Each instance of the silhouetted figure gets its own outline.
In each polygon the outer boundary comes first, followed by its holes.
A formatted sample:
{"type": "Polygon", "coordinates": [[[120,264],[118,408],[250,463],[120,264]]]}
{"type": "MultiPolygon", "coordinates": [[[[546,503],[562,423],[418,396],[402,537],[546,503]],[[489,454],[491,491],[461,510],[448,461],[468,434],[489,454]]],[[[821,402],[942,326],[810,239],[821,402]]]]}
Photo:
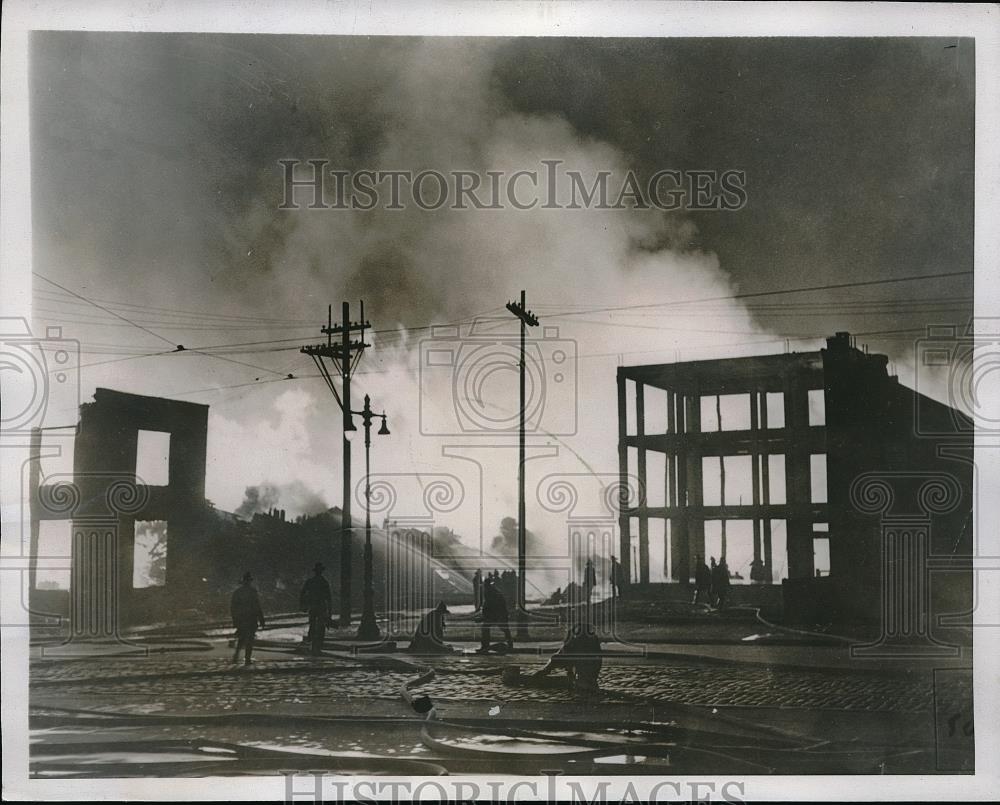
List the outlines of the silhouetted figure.
{"type": "Polygon", "coordinates": [[[451,648],[444,643],[445,615],[450,614],[444,602],[440,601],[436,607],[423,615],[409,646],[408,650],[413,653],[437,653],[450,652],[451,648]]]}
{"type": "Polygon", "coordinates": [[[481,570],[477,569],[473,575],[472,580],[474,609],[478,611],[482,605],[482,586],[483,582],[481,570]]]}
{"type": "Polygon", "coordinates": [[[612,598],[617,596],[620,600],[624,600],[625,596],[624,589],[624,573],[620,562],[613,556],[610,557],[611,565],[609,579],[612,589],[612,598]]]}
{"type": "Polygon", "coordinates": [[[307,638],[312,655],[321,655],[324,643],[326,629],[329,621],[332,608],[332,597],[329,582],[322,576],[325,568],[322,563],[317,562],[314,567],[314,575],[305,582],[300,595],[300,609],[308,612],[309,618],[309,626],[307,638]]]}
{"type": "Polygon", "coordinates": [[[572,626],[562,647],[552,656],[547,664],[533,675],[534,678],[544,677],[558,669],[566,669],[569,688],[578,693],[594,693],[599,691],[599,676],[602,665],[602,652],[600,640],[592,624],[583,623],[572,626]]]}
{"type": "Polygon", "coordinates": [[[752,583],[761,584],[766,582],[766,574],[764,562],[760,558],[756,558],[751,562],[750,569],[750,578],[752,583]]]}
{"type": "Polygon", "coordinates": [[[718,609],[724,609],[726,604],[730,589],[730,583],[728,567],[724,556],[712,570],[712,591],[717,603],[718,609]]]}
{"type": "Polygon", "coordinates": [[[557,605],[562,604],[564,600],[564,596],[561,588],[557,587],[555,591],[551,595],[546,603],[553,605],[557,605]]]}
{"type": "Polygon", "coordinates": [[[516,572],[512,570],[505,570],[501,576],[502,583],[501,590],[507,602],[516,601],[517,597],[518,576],[516,572]]]}
{"type": "Polygon", "coordinates": [[[588,558],[584,570],[583,589],[585,602],[589,605],[591,600],[592,592],[597,582],[596,572],[592,560],[588,558]]]}
{"type": "Polygon", "coordinates": [[[582,588],[577,582],[571,580],[567,585],[563,592],[563,602],[574,607],[579,605],[582,599],[582,588]]]}
{"type": "Polygon", "coordinates": [[[716,605],[717,593],[715,586],[718,574],[717,563],[714,557],[710,557],[710,577],[709,600],[709,604],[714,607],[716,605]]]}
{"type": "Polygon", "coordinates": [[[265,624],[263,613],[257,592],[252,585],[253,577],[248,571],[243,577],[240,585],[234,592],[231,599],[231,613],[232,621],[236,631],[236,646],[233,657],[233,662],[237,663],[239,659],[240,648],[244,648],[244,665],[248,666],[253,662],[251,658],[255,634],[259,624],[262,629],[265,624]]]}
{"type": "Polygon", "coordinates": [[[507,602],[496,581],[484,585],[484,600],[482,610],[482,626],[481,645],[477,653],[486,653],[492,644],[491,637],[491,627],[498,627],[504,635],[508,649],[513,649],[513,643],[509,626],[509,616],[507,602]]]}
{"type": "MultiPolygon", "coordinates": [[[[695,582],[695,589],[691,604],[697,604],[701,593],[704,592],[706,601],[710,606],[713,602],[712,597],[712,572],[704,562],[702,556],[698,555],[696,559],[695,582]]],[[[714,557],[713,559],[713,568],[714,566],[714,557]]]]}

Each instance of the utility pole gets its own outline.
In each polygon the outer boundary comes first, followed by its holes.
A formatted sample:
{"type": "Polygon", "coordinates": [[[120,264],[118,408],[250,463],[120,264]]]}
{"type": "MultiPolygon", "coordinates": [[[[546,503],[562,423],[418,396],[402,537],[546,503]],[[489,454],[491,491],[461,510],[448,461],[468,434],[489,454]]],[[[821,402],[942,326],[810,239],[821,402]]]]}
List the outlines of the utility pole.
{"type": "Polygon", "coordinates": [[[505,307],[520,320],[519,398],[519,454],[518,491],[519,495],[518,512],[518,570],[517,587],[518,637],[522,639],[527,636],[526,585],[526,542],[525,467],[526,462],[525,451],[526,379],[525,348],[526,326],[538,326],[539,321],[526,307],[526,292],[522,290],[519,304],[515,302],[508,302],[505,307]]]}
{"type": "Polygon", "coordinates": [[[351,566],[352,544],[351,495],[351,440],[357,431],[351,416],[350,401],[350,380],[364,350],[371,345],[364,342],[364,331],[372,326],[364,317],[364,305],[363,300],[360,304],[360,322],[350,322],[349,302],[343,302],[342,308],[343,322],[334,324],[332,318],[332,305],[328,307],[328,324],[320,330],[328,337],[325,344],[303,346],[300,351],[311,356],[325,381],[341,408],[343,416],[343,495],[341,525],[340,589],[340,607],[339,628],[348,628],[351,623],[351,566]],[[325,357],[342,379],[342,396],[338,392],[329,369],[324,361],[325,357]],[[360,339],[352,340],[351,333],[360,332],[360,339]]]}

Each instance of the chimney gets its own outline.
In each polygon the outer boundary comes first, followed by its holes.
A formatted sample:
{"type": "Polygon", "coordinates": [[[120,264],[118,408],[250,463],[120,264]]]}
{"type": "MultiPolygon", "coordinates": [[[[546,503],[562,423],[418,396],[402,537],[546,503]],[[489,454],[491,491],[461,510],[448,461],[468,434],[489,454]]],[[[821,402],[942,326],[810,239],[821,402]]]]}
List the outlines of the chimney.
{"type": "Polygon", "coordinates": [[[837,331],[834,336],[826,339],[827,343],[827,348],[831,351],[835,351],[840,352],[845,351],[851,348],[851,337],[848,331],[837,331]]]}

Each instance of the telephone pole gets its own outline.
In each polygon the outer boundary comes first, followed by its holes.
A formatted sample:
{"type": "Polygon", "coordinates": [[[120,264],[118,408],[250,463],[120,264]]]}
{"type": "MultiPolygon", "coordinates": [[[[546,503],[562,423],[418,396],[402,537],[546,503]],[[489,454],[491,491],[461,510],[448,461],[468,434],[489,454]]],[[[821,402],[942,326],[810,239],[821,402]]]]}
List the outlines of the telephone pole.
{"type": "Polygon", "coordinates": [[[525,493],[525,447],[526,381],[525,342],[527,326],[538,326],[539,322],[532,312],[526,309],[526,292],[522,289],[519,304],[515,302],[508,302],[505,307],[520,320],[519,398],[519,438],[518,491],[519,495],[518,512],[518,570],[517,587],[518,637],[522,639],[527,635],[526,584],[526,531],[525,520],[526,516],[525,493]]]}
{"type": "Polygon", "coordinates": [[[342,308],[343,322],[334,324],[332,318],[332,305],[328,306],[328,324],[320,330],[328,337],[325,344],[303,346],[300,351],[311,356],[342,411],[343,433],[343,496],[341,522],[340,592],[339,628],[348,628],[351,623],[352,530],[351,507],[351,440],[357,432],[351,416],[350,401],[350,380],[364,350],[371,345],[364,342],[365,330],[372,326],[364,317],[364,305],[363,300],[360,304],[360,322],[350,322],[349,302],[343,302],[342,308]],[[328,360],[342,380],[342,395],[338,391],[324,358],[328,360]],[[360,338],[352,340],[352,333],[360,333],[360,338]]]}

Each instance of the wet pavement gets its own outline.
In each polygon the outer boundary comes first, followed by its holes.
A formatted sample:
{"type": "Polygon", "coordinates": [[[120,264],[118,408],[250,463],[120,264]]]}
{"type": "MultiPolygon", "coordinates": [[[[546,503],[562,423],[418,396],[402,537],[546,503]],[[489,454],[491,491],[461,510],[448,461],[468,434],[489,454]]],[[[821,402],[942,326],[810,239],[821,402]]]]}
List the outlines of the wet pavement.
{"type": "MultiPolygon", "coordinates": [[[[287,767],[289,752],[303,763],[328,763],[339,769],[360,762],[368,774],[400,768],[391,758],[416,758],[453,771],[493,767],[482,757],[496,751],[513,757],[528,756],[549,741],[583,740],[551,737],[559,725],[597,725],[616,740],[635,729],[671,730],[669,754],[662,739],[646,753],[608,753],[615,763],[660,768],[670,753],[672,769],[706,770],[708,746],[739,745],[715,771],[820,773],[824,772],[937,771],[941,714],[971,712],[971,673],[952,667],[940,675],[934,665],[822,662],[823,652],[842,659],[845,648],[747,645],[673,646],[636,651],[632,645],[619,645],[605,658],[600,697],[582,700],[567,690],[504,686],[499,675],[503,666],[516,665],[525,673],[540,667],[554,642],[542,641],[505,657],[484,657],[469,653],[417,657],[398,651],[380,655],[333,651],[319,659],[295,653],[301,630],[287,623],[256,650],[252,667],[234,666],[224,629],[174,641],[164,636],[147,644],[150,655],[60,659],[38,656],[31,663],[32,764],[36,775],[94,774],[109,768],[116,774],[194,774],[222,763],[229,774],[287,767]],[[402,699],[401,688],[432,667],[436,674],[414,691],[432,698],[440,718],[482,720],[496,725],[498,736],[483,730],[442,740],[427,734],[425,722],[402,699]],[[808,745],[838,741],[844,745],[823,755],[760,747],[774,735],[808,745]],[[527,744],[508,733],[517,727],[549,730],[527,744]],[[132,744],[132,762],[122,761],[123,743],[132,744]]],[[[559,754],[573,771],[608,759],[575,748],[559,754]]],[[[971,770],[971,753],[960,746],[951,770],[971,770]]]]}
{"type": "MultiPolygon", "coordinates": [[[[221,658],[120,660],[38,664],[32,671],[32,696],[56,689],[62,696],[99,697],[112,693],[123,706],[132,701],[159,702],[167,709],[228,709],[268,702],[302,702],[338,696],[398,700],[401,686],[416,672],[382,667],[375,656],[363,664],[352,658],[323,661],[304,659],[261,660],[248,670],[221,658]]],[[[767,707],[833,710],[889,711],[911,713],[931,711],[934,700],[933,680],[921,674],[918,678],[869,672],[838,672],[793,668],[706,664],[672,658],[668,663],[649,659],[616,666],[609,660],[600,677],[605,701],[645,699],[714,707],[767,707]]],[[[505,687],[501,682],[499,665],[491,659],[452,657],[424,661],[438,671],[438,676],[420,690],[435,699],[460,701],[571,701],[569,691],[505,687]]],[[[519,662],[526,673],[542,666],[540,661],[528,657],[519,662]]]]}

